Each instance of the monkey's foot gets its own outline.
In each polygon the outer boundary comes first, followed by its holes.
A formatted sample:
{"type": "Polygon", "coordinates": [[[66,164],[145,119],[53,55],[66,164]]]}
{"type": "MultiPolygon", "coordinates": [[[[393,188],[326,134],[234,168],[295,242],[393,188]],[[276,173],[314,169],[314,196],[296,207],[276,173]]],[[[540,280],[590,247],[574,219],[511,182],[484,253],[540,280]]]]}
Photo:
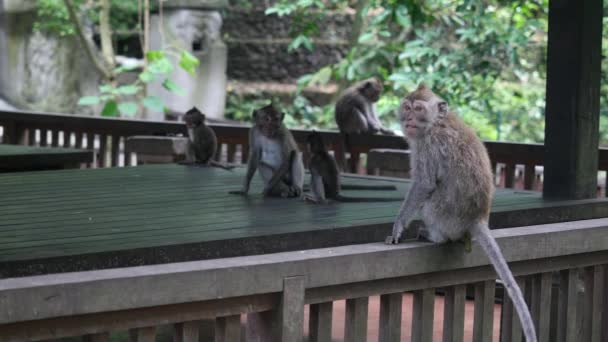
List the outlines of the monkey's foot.
{"type": "Polygon", "coordinates": [[[391,235],[390,235],[385,238],[385,244],[390,244],[388,245],[394,244],[398,244],[399,242],[399,238],[397,238],[391,235]]]}

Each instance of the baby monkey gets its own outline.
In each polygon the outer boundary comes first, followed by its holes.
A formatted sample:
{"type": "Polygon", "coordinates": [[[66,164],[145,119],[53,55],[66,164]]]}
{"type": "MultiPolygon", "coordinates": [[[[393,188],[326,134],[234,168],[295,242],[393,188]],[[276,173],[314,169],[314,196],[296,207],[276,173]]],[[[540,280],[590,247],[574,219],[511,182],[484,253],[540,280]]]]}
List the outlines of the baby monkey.
{"type": "Polygon", "coordinates": [[[419,236],[432,242],[440,243],[475,238],[485,252],[503,282],[517,312],[527,341],[536,342],[535,328],[521,291],[488,227],[489,217],[494,188],[490,160],[483,144],[473,131],[455,114],[449,111],[447,103],[422,83],[416,90],[405,97],[399,109],[399,120],[411,150],[411,159],[413,178],[413,184],[400,210],[393,227],[392,236],[387,237],[387,243],[398,243],[404,228],[410,224],[416,212],[420,211],[425,228],[420,230],[419,236]]]}
{"type": "Polygon", "coordinates": [[[305,194],[304,199],[312,203],[323,204],[327,203],[329,199],[344,202],[376,202],[401,201],[401,198],[386,198],[348,197],[340,195],[340,190],[344,188],[364,190],[396,190],[396,186],[384,186],[346,185],[341,187],[340,180],[340,174],[336,161],[328,152],[322,138],[320,133],[314,131],[307,136],[307,147],[311,155],[309,166],[311,177],[311,194],[305,194]]]}
{"type": "Polygon", "coordinates": [[[264,196],[299,197],[302,192],[304,177],[304,167],[301,154],[291,133],[283,124],[284,114],[276,109],[272,104],[253,111],[253,118],[254,124],[249,133],[249,142],[250,150],[246,177],[242,189],[238,191],[231,191],[230,193],[244,195],[248,193],[251,180],[256,170],[258,170],[264,183],[264,196]]]}
{"type": "Polygon", "coordinates": [[[205,120],[205,115],[199,111],[196,107],[194,107],[186,112],[183,118],[188,130],[189,142],[188,140],[187,159],[187,163],[208,165],[229,170],[234,167],[216,161],[214,157],[216,153],[218,144],[216,135],[212,128],[206,125],[205,120]]]}

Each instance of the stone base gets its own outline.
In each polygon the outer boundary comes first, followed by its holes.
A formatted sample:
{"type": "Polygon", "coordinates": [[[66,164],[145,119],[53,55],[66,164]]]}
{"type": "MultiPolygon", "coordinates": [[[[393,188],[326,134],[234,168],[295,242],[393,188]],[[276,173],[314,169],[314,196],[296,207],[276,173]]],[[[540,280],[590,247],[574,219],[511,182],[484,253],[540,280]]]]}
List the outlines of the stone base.
{"type": "Polygon", "coordinates": [[[367,173],[371,175],[376,175],[393,177],[410,178],[410,150],[390,149],[373,149],[368,152],[367,159],[367,173]]]}

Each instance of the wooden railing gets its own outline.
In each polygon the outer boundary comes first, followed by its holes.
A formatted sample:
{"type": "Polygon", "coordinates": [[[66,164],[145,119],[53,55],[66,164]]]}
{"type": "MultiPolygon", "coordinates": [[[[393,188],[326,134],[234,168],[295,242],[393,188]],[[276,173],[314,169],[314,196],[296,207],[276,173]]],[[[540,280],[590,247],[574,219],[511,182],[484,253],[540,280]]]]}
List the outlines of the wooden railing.
{"type": "MultiPolygon", "coordinates": [[[[332,329],[336,330],[332,307],[335,301],[346,299],[344,341],[367,341],[369,297],[379,295],[379,340],[395,342],[406,340],[402,332],[412,335],[412,341],[432,341],[434,332],[443,335],[443,341],[462,341],[465,328],[465,301],[474,296],[473,342],[492,341],[493,330],[500,329],[501,342],[521,341],[521,329],[508,297],[502,301],[500,321],[494,321],[496,288],[495,273],[480,248],[474,243],[472,253],[465,253],[461,244],[438,245],[419,242],[407,242],[397,246],[387,246],[380,242],[322,249],[138,267],[4,279],[0,279],[0,341],[37,341],[84,335],[95,341],[107,341],[109,332],[130,331],[133,341],[154,341],[158,325],[174,325],[175,341],[198,341],[200,320],[215,320],[215,341],[241,341],[241,315],[248,314],[245,331],[251,341],[256,336],[266,336],[265,341],[302,342],[305,329],[311,341],[331,341],[332,329]],[[411,330],[401,325],[403,312],[412,316],[411,330]],[[413,294],[413,306],[403,305],[404,292],[413,294]],[[435,311],[435,300],[445,303],[442,318],[435,311]],[[443,326],[434,328],[434,316],[443,326]],[[308,326],[304,326],[306,311],[308,326]]],[[[494,230],[493,233],[524,292],[538,331],[539,341],[598,342],[608,339],[608,218],[537,226],[494,230]]]]}
{"type": "MultiPolygon", "coordinates": [[[[124,152],[124,141],[126,137],[137,135],[186,135],[186,129],[182,123],[165,121],[159,122],[41,113],[27,112],[0,111],[0,125],[4,130],[3,143],[49,146],[70,146],[94,149],[97,157],[93,167],[101,167],[129,165],[129,151],[124,152]]],[[[534,171],[536,166],[542,166],[544,161],[544,146],[540,144],[530,144],[489,141],[485,143],[490,155],[495,170],[505,179],[502,183],[505,187],[514,188],[518,182],[525,189],[539,189],[541,174],[534,171]]],[[[407,149],[407,143],[402,137],[381,135],[354,135],[349,138],[350,150],[346,151],[343,135],[335,131],[320,131],[329,147],[333,151],[341,165],[347,165],[349,172],[365,172],[359,163],[365,159],[365,154],[375,148],[407,149]]],[[[220,143],[218,155],[222,155],[230,162],[240,161],[245,162],[248,152],[248,126],[220,124],[210,124],[216,132],[220,143]]],[[[608,171],[608,149],[601,148],[599,159],[599,171],[608,171]]],[[[292,130],[295,138],[300,144],[304,143],[309,130],[292,130]]]]}

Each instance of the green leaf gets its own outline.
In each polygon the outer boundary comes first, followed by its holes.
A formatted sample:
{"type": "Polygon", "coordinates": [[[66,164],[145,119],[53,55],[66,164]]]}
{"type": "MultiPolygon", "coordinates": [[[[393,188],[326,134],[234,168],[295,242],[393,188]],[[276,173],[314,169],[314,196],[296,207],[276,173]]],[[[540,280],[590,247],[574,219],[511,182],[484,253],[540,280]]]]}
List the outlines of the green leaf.
{"type": "Polygon", "coordinates": [[[116,117],[120,117],[120,112],[119,112],[117,103],[114,101],[108,101],[105,105],[101,113],[102,116],[116,117]]]}
{"type": "Polygon", "coordinates": [[[149,109],[158,112],[164,112],[164,105],[163,101],[159,98],[155,96],[149,96],[145,98],[144,97],[143,104],[144,106],[149,109]]]}
{"type": "Polygon", "coordinates": [[[154,74],[153,74],[149,72],[145,71],[141,73],[138,76],[141,81],[145,83],[148,83],[152,81],[156,78],[154,74]]]}
{"type": "Polygon", "coordinates": [[[99,87],[100,92],[105,93],[111,93],[114,89],[114,87],[110,85],[103,85],[99,87]]]}
{"type": "Polygon", "coordinates": [[[131,71],[136,69],[139,67],[135,64],[132,64],[128,65],[124,65],[117,68],[113,71],[116,75],[125,71],[131,71]]]}
{"type": "Polygon", "coordinates": [[[81,97],[78,102],[78,105],[85,106],[90,105],[94,105],[100,103],[100,97],[96,96],[84,96],[86,97],[81,97]]]}
{"type": "Polygon", "coordinates": [[[185,90],[170,79],[165,79],[165,80],[162,85],[163,85],[163,87],[169,91],[179,95],[182,96],[186,95],[185,94],[185,90]]]}
{"type": "Polygon", "coordinates": [[[167,74],[172,72],[173,70],[173,66],[171,62],[166,58],[164,58],[155,61],[149,65],[147,71],[148,71],[155,74],[167,74]]]}
{"type": "Polygon", "coordinates": [[[200,63],[198,59],[194,56],[188,52],[184,50],[181,54],[181,57],[179,62],[179,66],[190,74],[195,75],[196,71],[196,69],[199,65],[200,63]]]}
{"type": "Polygon", "coordinates": [[[137,108],[138,110],[137,104],[134,102],[125,102],[118,105],[118,109],[122,115],[131,117],[135,115],[137,112],[137,108]]]}
{"type": "Polygon", "coordinates": [[[117,93],[125,95],[133,95],[137,93],[140,89],[138,86],[134,85],[126,85],[117,88],[117,93]]]}
{"type": "Polygon", "coordinates": [[[152,63],[159,60],[165,59],[166,57],[165,53],[163,51],[155,50],[151,50],[146,53],[146,58],[149,63],[152,63]]]}

